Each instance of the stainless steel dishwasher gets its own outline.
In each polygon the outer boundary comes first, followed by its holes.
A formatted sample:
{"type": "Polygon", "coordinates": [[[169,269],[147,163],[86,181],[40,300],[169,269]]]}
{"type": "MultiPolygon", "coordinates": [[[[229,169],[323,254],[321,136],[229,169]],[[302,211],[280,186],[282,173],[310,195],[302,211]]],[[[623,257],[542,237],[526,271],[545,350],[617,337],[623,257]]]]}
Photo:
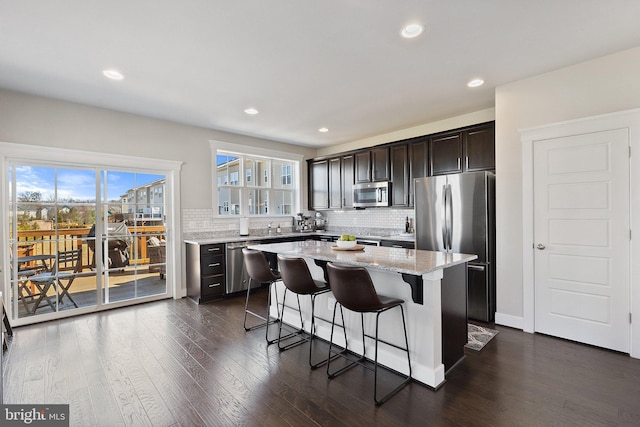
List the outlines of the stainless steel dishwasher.
{"type": "MultiPolygon", "coordinates": [[[[242,291],[246,291],[249,284],[249,278],[244,263],[244,259],[242,249],[247,247],[250,243],[246,241],[240,242],[226,243],[226,280],[225,293],[230,294],[242,291]]],[[[260,286],[260,284],[252,283],[252,288],[260,286]]]]}

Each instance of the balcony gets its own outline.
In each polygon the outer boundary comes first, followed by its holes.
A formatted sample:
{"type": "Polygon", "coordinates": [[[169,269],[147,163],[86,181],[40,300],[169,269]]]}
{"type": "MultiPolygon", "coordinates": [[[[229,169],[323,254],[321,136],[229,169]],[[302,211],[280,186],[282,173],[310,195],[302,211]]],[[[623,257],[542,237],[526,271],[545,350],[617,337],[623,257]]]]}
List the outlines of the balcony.
{"type": "MultiPolygon", "coordinates": [[[[89,237],[90,228],[75,228],[55,230],[19,231],[17,238],[17,260],[43,255],[42,259],[31,260],[18,264],[18,271],[27,273],[12,278],[12,283],[18,285],[18,317],[21,318],[46,313],[96,305],[96,273],[93,246],[93,239],[89,237]],[[52,267],[57,252],[68,251],[82,248],[82,255],[78,272],[69,289],[70,298],[57,298],[55,293],[61,293],[57,286],[52,286],[41,300],[38,286],[30,281],[29,275],[44,271],[52,267]]],[[[128,265],[116,268],[112,266],[104,272],[105,278],[103,282],[109,284],[108,289],[101,290],[101,300],[111,302],[126,300],[166,293],[166,283],[165,279],[166,261],[164,246],[148,246],[151,238],[162,239],[165,234],[165,226],[128,226],[132,241],[128,247],[128,265]]],[[[73,269],[74,265],[60,263],[59,271],[68,271],[73,269]]],[[[15,296],[15,290],[12,294],[12,300],[15,296]]]]}

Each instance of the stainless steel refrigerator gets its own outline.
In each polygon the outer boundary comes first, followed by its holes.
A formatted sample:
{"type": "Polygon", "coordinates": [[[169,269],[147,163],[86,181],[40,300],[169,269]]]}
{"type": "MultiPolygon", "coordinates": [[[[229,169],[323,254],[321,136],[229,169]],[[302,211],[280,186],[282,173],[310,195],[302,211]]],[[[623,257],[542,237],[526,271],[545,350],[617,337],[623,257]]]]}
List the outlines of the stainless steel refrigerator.
{"type": "Polygon", "coordinates": [[[471,254],[477,255],[479,259],[467,264],[467,312],[469,318],[486,322],[494,320],[495,310],[495,190],[495,175],[491,172],[473,172],[422,178],[414,180],[416,249],[471,254]]]}

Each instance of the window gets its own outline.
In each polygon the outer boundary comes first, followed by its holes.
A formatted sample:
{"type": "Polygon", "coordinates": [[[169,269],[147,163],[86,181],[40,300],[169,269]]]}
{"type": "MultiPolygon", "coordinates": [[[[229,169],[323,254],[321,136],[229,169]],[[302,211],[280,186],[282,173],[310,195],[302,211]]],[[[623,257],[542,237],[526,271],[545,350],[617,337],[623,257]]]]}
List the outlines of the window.
{"type": "Polygon", "coordinates": [[[297,160],[284,159],[273,156],[269,156],[267,150],[255,149],[261,155],[251,154],[237,153],[219,149],[216,145],[232,145],[212,142],[212,147],[216,160],[216,169],[213,181],[218,183],[215,189],[217,195],[217,211],[219,216],[238,216],[242,215],[261,216],[293,215],[293,212],[300,211],[300,183],[299,170],[302,156],[296,155],[290,155],[297,160]],[[243,182],[239,182],[238,176],[244,176],[243,182]]]}

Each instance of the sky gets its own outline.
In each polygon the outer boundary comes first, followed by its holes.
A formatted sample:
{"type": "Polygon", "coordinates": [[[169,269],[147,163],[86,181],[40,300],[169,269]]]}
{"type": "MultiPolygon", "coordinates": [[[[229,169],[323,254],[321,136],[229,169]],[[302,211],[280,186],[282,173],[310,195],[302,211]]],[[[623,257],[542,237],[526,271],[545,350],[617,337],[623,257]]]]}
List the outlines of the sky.
{"type": "MultiPolygon", "coordinates": [[[[57,200],[95,201],[96,196],[96,169],[83,169],[61,168],[16,165],[15,170],[16,192],[17,196],[26,192],[40,192],[42,196],[41,201],[54,200],[57,180],[57,200]]],[[[106,171],[107,201],[113,201],[117,200],[130,189],[164,178],[164,175],[114,171],[106,171]]],[[[100,182],[103,182],[104,174],[102,172],[100,182]]]]}

